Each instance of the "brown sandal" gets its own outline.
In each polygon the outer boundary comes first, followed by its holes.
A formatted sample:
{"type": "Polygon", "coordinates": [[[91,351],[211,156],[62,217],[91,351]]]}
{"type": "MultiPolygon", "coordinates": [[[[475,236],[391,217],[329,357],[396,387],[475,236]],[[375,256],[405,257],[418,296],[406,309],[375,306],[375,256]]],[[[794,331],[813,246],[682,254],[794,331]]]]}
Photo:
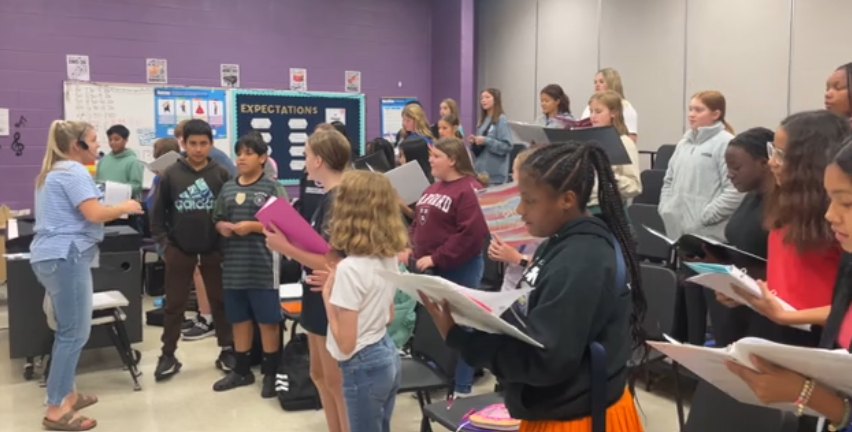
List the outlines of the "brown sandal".
{"type": "Polygon", "coordinates": [[[74,411],[69,411],[57,420],[51,420],[46,417],[44,418],[42,423],[44,428],[51,431],[66,431],[75,432],[91,430],[97,426],[96,420],[82,416],[74,417],[77,413],[74,411]]]}
{"type": "Polygon", "coordinates": [[[79,393],[77,395],[77,399],[76,403],[72,407],[72,411],[79,411],[83,409],[87,408],[98,403],[99,399],[95,396],[86,395],[79,393]]]}

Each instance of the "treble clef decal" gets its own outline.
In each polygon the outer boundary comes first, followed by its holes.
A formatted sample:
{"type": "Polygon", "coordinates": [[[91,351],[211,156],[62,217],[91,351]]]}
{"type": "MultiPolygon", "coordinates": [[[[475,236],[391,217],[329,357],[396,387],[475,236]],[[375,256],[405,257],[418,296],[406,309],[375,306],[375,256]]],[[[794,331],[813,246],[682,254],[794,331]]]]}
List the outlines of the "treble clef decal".
{"type": "Polygon", "coordinates": [[[20,142],[20,132],[15,132],[13,136],[13,141],[11,145],[11,148],[15,155],[19,157],[22,156],[25,146],[24,144],[20,142]]]}

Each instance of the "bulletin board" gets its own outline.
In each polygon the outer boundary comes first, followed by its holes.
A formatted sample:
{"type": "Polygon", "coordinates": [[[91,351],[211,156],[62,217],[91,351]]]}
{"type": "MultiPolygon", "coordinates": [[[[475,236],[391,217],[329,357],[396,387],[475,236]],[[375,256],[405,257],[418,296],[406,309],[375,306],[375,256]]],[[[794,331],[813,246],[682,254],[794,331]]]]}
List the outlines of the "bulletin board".
{"type": "Polygon", "coordinates": [[[352,145],[353,158],[363,154],[365,149],[365,106],[363,94],[279,91],[273,90],[245,90],[235,89],[230,91],[230,112],[235,138],[253,130],[260,132],[270,147],[271,155],[278,167],[278,178],[281,183],[287,185],[298,185],[305,164],[304,147],[308,137],[318,124],[339,120],[346,125],[346,130],[352,145]]]}
{"type": "Polygon", "coordinates": [[[397,134],[402,128],[402,112],[405,106],[410,102],[418,100],[414,97],[382,97],[380,100],[380,116],[382,137],[393,142],[397,134]]]}
{"type": "MultiPolygon", "coordinates": [[[[106,132],[112,125],[123,124],[130,130],[127,147],[135,152],[140,161],[153,162],[153,144],[158,138],[173,136],[168,129],[160,128],[158,133],[157,108],[155,101],[155,87],[150,85],[68,81],[64,81],[64,119],[83,121],[91,124],[97,131],[101,152],[109,153],[108,140],[106,132]]],[[[214,137],[214,145],[228,154],[232,153],[231,125],[223,120],[220,134],[214,137]]],[[[170,90],[190,90],[206,94],[222,92],[222,100],[227,98],[227,90],[211,88],[191,87],[171,87],[170,90]]],[[[154,173],[144,169],[143,188],[150,188],[154,173]]],[[[221,108],[228,110],[228,105],[223,103],[221,108]]],[[[229,118],[226,110],[224,118],[229,118]]]]}

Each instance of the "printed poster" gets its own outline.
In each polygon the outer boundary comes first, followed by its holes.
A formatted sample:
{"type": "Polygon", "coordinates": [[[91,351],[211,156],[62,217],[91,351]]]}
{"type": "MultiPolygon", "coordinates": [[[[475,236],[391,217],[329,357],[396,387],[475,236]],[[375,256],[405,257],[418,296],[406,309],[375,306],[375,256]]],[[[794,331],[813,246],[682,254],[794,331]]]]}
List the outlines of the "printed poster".
{"type": "Polygon", "coordinates": [[[240,82],[240,66],[237,64],[220,64],[220,82],[221,87],[232,88],[239,88],[241,83],[240,82]]]}
{"type": "Polygon", "coordinates": [[[361,93],[361,72],[357,71],[345,71],[345,91],[348,93],[361,93]]]}
{"type": "Polygon", "coordinates": [[[67,79],[74,81],[90,81],[90,68],[89,57],[85,55],[66,55],[67,71],[67,79]]]}
{"type": "Polygon", "coordinates": [[[295,91],[308,91],[307,82],[307,70],[303,68],[290,68],[290,90],[295,91]]]}
{"type": "Polygon", "coordinates": [[[208,122],[213,130],[214,139],[222,139],[227,138],[226,90],[216,89],[160,87],[154,89],[155,99],[155,118],[156,122],[155,135],[160,138],[173,136],[174,127],[181,121],[189,119],[199,119],[208,122]]]}
{"type": "Polygon", "coordinates": [[[167,75],[167,60],[163,59],[156,59],[148,58],[146,64],[146,81],[150,84],[165,84],[168,82],[167,75]]]}

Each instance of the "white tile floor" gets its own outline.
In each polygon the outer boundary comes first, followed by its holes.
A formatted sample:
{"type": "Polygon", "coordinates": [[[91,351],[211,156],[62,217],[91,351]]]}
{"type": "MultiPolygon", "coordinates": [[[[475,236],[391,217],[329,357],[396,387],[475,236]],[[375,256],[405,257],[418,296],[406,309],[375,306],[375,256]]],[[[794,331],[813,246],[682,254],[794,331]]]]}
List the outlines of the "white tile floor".
{"type": "MultiPolygon", "coordinates": [[[[318,411],[300,412],[283,412],[275,399],[264,400],[259,397],[259,384],[225,393],[214,393],[210,386],[221,376],[212,363],[218,352],[214,339],[180,343],[178,355],[184,365],[183,371],[169,382],[154,383],[153,372],[159,350],[160,328],[146,327],[143,342],[135,347],[144,353],[141,363],[143,390],[134,393],[129,374],[123,370],[115,351],[107,349],[84,353],[77,382],[82,392],[99,395],[101,402],[84,412],[99,421],[98,431],[144,432],[172,431],[191,432],[197,431],[214,432],[270,431],[275,430],[326,431],[323,413],[318,411]]],[[[0,432],[28,432],[41,430],[40,422],[43,414],[44,389],[39,388],[37,381],[26,382],[22,376],[23,362],[9,360],[8,333],[0,330],[0,432]]],[[[638,399],[647,432],[673,432],[677,430],[674,404],[669,398],[640,391],[638,399]]],[[[406,394],[399,397],[393,419],[393,431],[414,432],[419,430],[419,412],[416,400],[406,394]]],[[[476,391],[487,392],[494,385],[490,379],[476,387],[476,391]]],[[[440,426],[434,426],[436,432],[441,430],[440,426]]]]}

